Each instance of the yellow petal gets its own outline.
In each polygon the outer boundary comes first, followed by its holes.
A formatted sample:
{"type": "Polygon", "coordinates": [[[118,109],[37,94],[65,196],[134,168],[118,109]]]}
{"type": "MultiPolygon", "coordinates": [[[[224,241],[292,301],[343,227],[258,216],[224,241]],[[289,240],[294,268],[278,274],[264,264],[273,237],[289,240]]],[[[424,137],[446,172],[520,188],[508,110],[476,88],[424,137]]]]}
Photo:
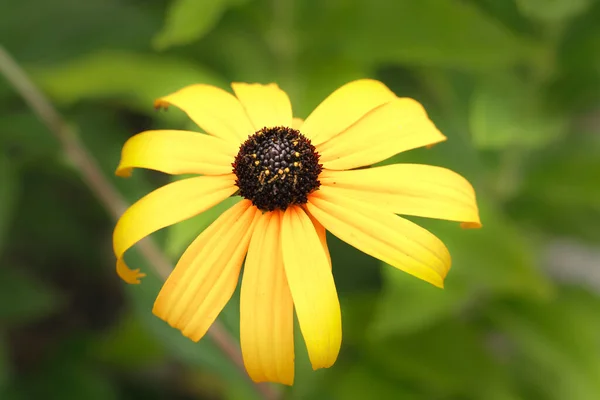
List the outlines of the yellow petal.
{"type": "Polygon", "coordinates": [[[443,281],[451,265],[451,258],[444,244],[436,237],[426,230],[411,222],[377,206],[341,195],[335,191],[325,186],[310,196],[307,208],[323,225],[330,232],[342,240],[362,251],[395,267],[439,287],[443,287],[443,281]]]}
{"type": "Polygon", "coordinates": [[[250,120],[253,124],[255,132],[265,127],[283,126],[288,127],[292,127],[292,107],[289,99],[286,93],[273,83],[266,85],[258,84],[236,83],[232,83],[232,87],[237,97],[243,106],[250,120]]]}
{"type": "Polygon", "coordinates": [[[195,84],[186,87],[174,93],[156,100],[155,107],[166,107],[173,105],[181,109],[200,127],[209,134],[226,140],[237,146],[249,136],[255,132],[242,106],[235,96],[219,88],[203,84],[195,84]]]}
{"type": "Polygon", "coordinates": [[[130,176],[133,168],[143,168],[155,170],[170,174],[195,174],[218,175],[231,173],[232,169],[231,164],[237,152],[237,148],[233,145],[218,138],[195,132],[171,130],[156,130],[142,132],[130,138],[124,145],[120,162],[116,172],[118,176],[126,177],[130,176]]]}
{"type": "Polygon", "coordinates": [[[153,308],[153,313],[167,322],[173,327],[181,330],[184,335],[194,341],[200,340],[207,331],[231,297],[236,287],[241,267],[259,211],[246,200],[242,200],[224,213],[199,236],[186,250],[158,295],[153,308]]]}
{"type": "Polygon", "coordinates": [[[328,249],[327,241],[326,236],[326,230],[323,226],[314,216],[309,213],[307,213],[313,224],[318,235],[326,255],[331,269],[332,263],[330,253],[328,249]]]}
{"type": "Polygon", "coordinates": [[[238,189],[235,185],[235,174],[218,176],[205,176],[190,178],[168,184],[150,193],[131,206],[121,217],[117,223],[113,236],[113,246],[117,261],[117,271],[120,277],[128,283],[139,283],[139,274],[134,270],[130,270],[122,260],[123,254],[139,240],[160,229],[192,217],[217,204],[234,193],[238,189]]]}
{"type": "Polygon", "coordinates": [[[255,382],[269,381],[292,385],[294,378],[293,304],[284,269],[280,239],[280,211],[273,211],[260,216],[254,230],[245,264],[241,288],[240,309],[240,337],[243,360],[249,375],[255,382]]]}
{"type": "Polygon", "coordinates": [[[295,308],[313,369],[330,367],[335,361],[340,350],[342,333],[340,307],[332,274],[328,264],[327,258],[318,235],[311,221],[304,211],[298,207],[289,207],[285,212],[282,219],[281,235],[284,265],[295,308]]]}
{"type": "Polygon", "coordinates": [[[396,98],[395,94],[388,89],[383,83],[368,79],[364,79],[351,82],[339,88],[328,97],[311,113],[302,126],[302,133],[311,139],[313,145],[317,145],[325,142],[346,129],[372,110],[396,98]]]}
{"type": "Polygon", "coordinates": [[[394,213],[462,222],[480,226],[480,220],[474,190],[470,183],[460,175],[448,169],[433,166],[413,164],[396,164],[386,166],[359,170],[345,171],[324,170],[319,177],[321,184],[339,190],[340,195],[345,195],[376,204],[389,210],[394,213]]]}
{"type": "Polygon", "coordinates": [[[292,121],[292,127],[293,129],[300,130],[304,122],[304,120],[300,118],[294,117],[292,121]]]}
{"type": "Polygon", "coordinates": [[[438,130],[429,118],[421,105],[413,99],[405,98],[398,98],[373,110],[343,132],[317,147],[324,168],[338,170],[350,169],[373,164],[386,159],[400,152],[440,142],[446,139],[438,130]]]}

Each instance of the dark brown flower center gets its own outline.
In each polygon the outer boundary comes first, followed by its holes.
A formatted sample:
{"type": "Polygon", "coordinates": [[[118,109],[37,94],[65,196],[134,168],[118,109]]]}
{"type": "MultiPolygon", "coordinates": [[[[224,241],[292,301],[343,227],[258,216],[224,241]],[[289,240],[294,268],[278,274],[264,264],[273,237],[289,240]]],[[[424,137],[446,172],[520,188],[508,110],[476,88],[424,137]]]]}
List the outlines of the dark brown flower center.
{"type": "Polygon", "coordinates": [[[305,204],[310,193],[319,188],[320,184],[318,177],[322,170],[322,166],[319,162],[319,155],[309,140],[297,130],[285,127],[262,128],[251,136],[242,144],[233,164],[233,171],[237,177],[236,184],[239,188],[239,194],[252,202],[255,206],[264,211],[272,211],[276,209],[284,210],[291,205],[298,204],[305,204]]]}

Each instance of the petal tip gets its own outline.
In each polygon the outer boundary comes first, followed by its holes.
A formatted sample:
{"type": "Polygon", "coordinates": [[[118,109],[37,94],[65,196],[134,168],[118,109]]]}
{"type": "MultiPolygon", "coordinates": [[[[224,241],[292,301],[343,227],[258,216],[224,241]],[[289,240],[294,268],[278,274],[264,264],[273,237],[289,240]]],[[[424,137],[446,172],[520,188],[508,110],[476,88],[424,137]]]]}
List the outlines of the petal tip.
{"type": "Polygon", "coordinates": [[[257,384],[278,383],[283,384],[289,386],[293,386],[294,378],[293,374],[288,377],[283,377],[279,376],[271,379],[261,374],[259,375],[255,375],[249,372],[248,371],[248,375],[253,382],[257,384]]]}
{"type": "Polygon", "coordinates": [[[181,330],[182,335],[186,337],[192,341],[196,343],[200,341],[204,336],[206,333],[205,329],[199,332],[194,330],[189,331],[185,329],[181,329],[180,327],[176,327],[176,328],[181,330]]]}
{"type": "Polygon", "coordinates": [[[118,276],[124,281],[129,284],[140,284],[142,280],[139,280],[147,275],[144,273],[140,272],[140,269],[133,270],[128,267],[122,259],[117,260],[116,268],[118,276]]]}
{"type": "Polygon", "coordinates": [[[206,330],[197,330],[189,326],[186,320],[175,317],[174,318],[167,304],[161,300],[159,296],[155,301],[151,312],[157,317],[166,322],[173,328],[178,330],[185,337],[194,342],[198,342],[206,333],[206,330]]]}
{"type": "Polygon", "coordinates": [[[426,276],[420,276],[414,275],[418,278],[440,289],[444,289],[445,283],[445,279],[448,273],[451,268],[451,262],[444,266],[445,271],[441,272],[437,272],[437,273],[426,276]]]}
{"type": "Polygon", "coordinates": [[[154,109],[157,110],[166,110],[169,108],[170,104],[170,103],[164,100],[162,99],[164,98],[159,98],[154,101],[154,109]]]}
{"type": "Polygon", "coordinates": [[[332,367],[335,363],[337,359],[337,353],[336,356],[331,358],[332,359],[324,360],[319,360],[319,362],[311,362],[311,364],[313,371],[320,370],[318,369],[323,369],[332,367]]]}
{"type": "Polygon", "coordinates": [[[463,229],[477,229],[482,228],[482,224],[479,222],[472,221],[470,222],[462,222],[459,226],[463,229]]]}
{"type": "Polygon", "coordinates": [[[133,168],[118,166],[116,170],[115,171],[115,175],[122,178],[128,178],[132,176],[132,174],[133,168]]]}
{"type": "Polygon", "coordinates": [[[430,149],[438,144],[439,144],[448,140],[448,138],[440,132],[438,131],[439,136],[436,140],[436,141],[425,146],[427,148],[425,149],[430,149]]]}

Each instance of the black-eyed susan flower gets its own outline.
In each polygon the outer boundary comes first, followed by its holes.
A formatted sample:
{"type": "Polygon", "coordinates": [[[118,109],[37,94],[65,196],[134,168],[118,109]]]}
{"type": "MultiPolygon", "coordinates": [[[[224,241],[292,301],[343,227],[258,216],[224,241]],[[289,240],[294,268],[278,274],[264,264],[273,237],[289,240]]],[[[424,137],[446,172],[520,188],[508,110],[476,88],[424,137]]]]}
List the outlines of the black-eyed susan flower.
{"type": "Polygon", "coordinates": [[[130,138],[125,145],[116,175],[128,176],[133,168],[148,168],[170,174],[198,174],[157,189],[131,206],[120,219],[113,234],[118,273],[127,283],[137,283],[143,274],[126,266],[122,258],[127,249],[152,232],[197,215],[233,195],[243,199],[223,214],[188,246],[157,297],[153,312],[195,342],[202,338],[234,292],[244,262],[240,304],[241,315],[240,336],[243,357],[248,373],[256,381],[274,381],[292,385],[294,375],[293,314],[295,310],[314,370],[334,364],[341,346],[341,315],[325,234],[326,230],[360,250],[440,288],[452,262],[447,249],[437,237],[398,214],[458,221],[473,228],[480,224],[473,188],[463,177],[447,169],[427,165],[397,164],[363,169],[401,152],[446,140],[417,101],[398,97],[379,81],[361,80],[344,85],[323,101],[305,121],[293,118],[289,97],[276,85],[232,83],[235,96],[221,89],[203,84],[189,86],[156,101],[157,108],[173,105],[184,111],[206,133],[172,130],[147,131],[130,138]]]}

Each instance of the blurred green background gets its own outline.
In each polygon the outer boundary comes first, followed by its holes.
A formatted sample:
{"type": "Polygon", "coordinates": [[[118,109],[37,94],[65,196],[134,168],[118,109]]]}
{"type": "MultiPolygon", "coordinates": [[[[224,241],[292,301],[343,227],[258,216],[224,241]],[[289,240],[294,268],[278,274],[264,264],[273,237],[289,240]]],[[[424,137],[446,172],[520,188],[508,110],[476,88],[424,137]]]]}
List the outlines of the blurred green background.
{"type": "MultiPolygon", "coordinates": [[[[367,77],[383,80],[396,94],[419,99],[449,140],[429,150],[417,150],[395,156],[391,162],[417,162],[450,167],[467,177],[476,187],[484,229],[462,231],[456,223],[415,219],[443,239],[453,255],[453,267],[442,291],[372,259],[331,237],[330,245],[343,312],[344,344],[336,366],[313,373],[298,334],[296,385],[279,388],[284,399],[359,399],[374,398],[439,400],[600,399],[600,1],[592,0],[91,0],[10,0],[0,3],[0,41],[55,104],[129,203],[168,181],[168,177],[140,170],[129,180],[113,178],[123,142],[144,129],[169,128],[195,129],[180,111],[155,112],[151,101],[190,83],[203,82],[227,87],[229,81],[276,82],[291,95],[296,117],[304,117],[333,90],[349,80],[367,77]]],[[[196,345],[150,314],[151,307],[161,281],[134,251],[128,261],[149,273],[140,286],[126,286],[116,277],[111,246],[112,218],[89,190],[56,141],[4,78],[0,78],[0,400],[58,399],[259,399],[251,385],[207,338],[196,345]]],[[[225,207],[218,206],[203,215],[153,236],[173,262],[192,239],[225,207]]],[[[219,319],[236,337],[238,333],[238,299],[234,298],[219,319]]]]}

